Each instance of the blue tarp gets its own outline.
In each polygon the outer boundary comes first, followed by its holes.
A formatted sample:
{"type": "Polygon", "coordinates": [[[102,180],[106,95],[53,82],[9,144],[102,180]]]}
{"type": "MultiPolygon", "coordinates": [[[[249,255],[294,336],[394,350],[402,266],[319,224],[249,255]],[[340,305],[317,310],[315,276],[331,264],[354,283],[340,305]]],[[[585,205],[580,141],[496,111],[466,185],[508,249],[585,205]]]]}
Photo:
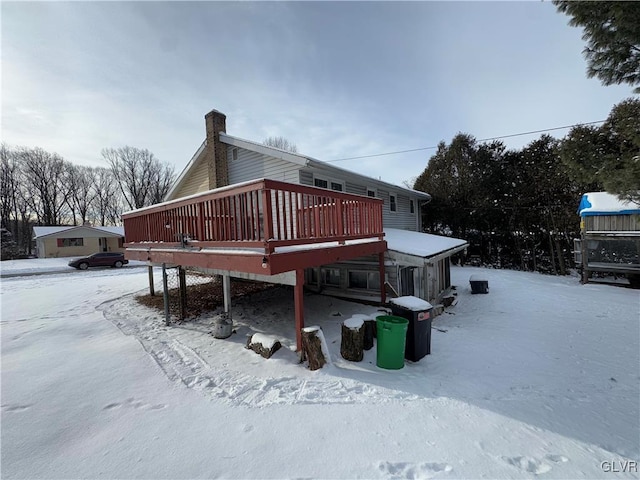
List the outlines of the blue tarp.
{"type": "Polygon", "coordinates": [[[583,217],[587,216],[610,215],[625,215],[640,214],[640,205],[625,201],[620,200],[614,195],[604,192],[585,193],[582,197],[578,210],[579,215],[583,217]]]}

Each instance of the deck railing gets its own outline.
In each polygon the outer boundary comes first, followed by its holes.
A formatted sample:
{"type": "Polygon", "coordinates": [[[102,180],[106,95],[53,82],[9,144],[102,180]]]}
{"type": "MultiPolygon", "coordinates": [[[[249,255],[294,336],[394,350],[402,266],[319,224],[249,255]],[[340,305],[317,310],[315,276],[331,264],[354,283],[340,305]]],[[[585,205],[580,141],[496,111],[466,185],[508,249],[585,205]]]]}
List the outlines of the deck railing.
{"type": "Polygon", "coordinates": [[[272,253],[276,247],[335,241],[342,243],[348,240],[377,237],[383,239],[382,210],[382,200],[334,191],[271,180],[264,179],[225,187],[123,214],[126,247],[158,248],[185,245],[204,247],[263,247],[266,253],[272,253]]]}

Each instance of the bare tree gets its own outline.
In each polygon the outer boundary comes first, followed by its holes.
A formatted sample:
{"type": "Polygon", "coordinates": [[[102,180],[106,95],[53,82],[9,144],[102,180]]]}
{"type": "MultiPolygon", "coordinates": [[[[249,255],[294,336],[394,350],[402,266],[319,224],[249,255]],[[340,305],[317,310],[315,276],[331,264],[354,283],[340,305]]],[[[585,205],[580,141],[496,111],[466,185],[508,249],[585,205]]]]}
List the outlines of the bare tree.
{"type": "Polygon", "coordinates": [[[295,153],[297,152],[297,146],[285,138],[281,136],[274,137],[273,136],[266,138],[263,142],[264,145],[295,153]]]}
{"type": "Polygon", "coordinates": [[[94,178],[93,189],[95,196],[92,207],[92,214],[98,224],[103,225],[111,224],[115,225],[119,224],[122,211],[121,193],[111,170],[104,168],[96,168],[94,171],[94,178]]]}
{"type": "Polygon", "coordinates": [[[40,148],[36,147],[31,149],[24,148],[18,150],[18,157],[21,164],[22,182],[29,194],[24,198],[30,208],[36,216],[38,223],[45,225],[61,225],[65,210],[70,190],[66,182],[66,161],[56,153],[52,154],[40,148]]]}
{"type": "Polygon", "coordinates": [[[168,191],[175,178],[173,166],[159,162],[149,150],[126,146],[118,149],[108,148],[103,149],[102,156],[107,161],[116,180],[125,202],[129,209],[136,209],[156,203],[161,200],[168,191]]]}
{"type": "Polygon", "coordinates": [[[69,188],[69,194],[67,201],[73,217],[73,225],[83,225],[87,222],[89,211],[96,197],[95,186],[95,171],[90,167],[68,164],[66,171],[66,177],[69,188]]]}
{"type": "Polygon", "coordinates": [[[18,171],[14,153],[6,144],[2,143],[0,147],[0,226],[9,229],[15,236],[15,232],[11,227],[11,221],[17,219],[16,206],[16,198],[18,186],[18,171]]]}

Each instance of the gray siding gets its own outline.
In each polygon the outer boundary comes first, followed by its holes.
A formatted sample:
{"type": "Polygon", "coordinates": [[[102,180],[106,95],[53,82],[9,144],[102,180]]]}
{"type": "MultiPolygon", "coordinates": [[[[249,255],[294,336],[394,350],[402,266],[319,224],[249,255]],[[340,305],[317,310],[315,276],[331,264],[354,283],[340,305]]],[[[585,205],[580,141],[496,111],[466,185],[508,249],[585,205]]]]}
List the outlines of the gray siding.
{"type": "Polygon", "coordinates": [[[302,185],[313,186],[313,175],[311,171],[303,169],[302,168],[299,172],[299,183],[302,185]]]}
{"type": "Polygon", "coordinates": [[[299,175],[299,180],[300,184],[314,186],[314,177],[343,182],[345,185],[345,192],[348,193],[366,196],[368,187],[376,189],[377,197],[383,200],[383,223],[384,227],[401,229],[414,231],[418,231],[418,221],[419,201],[416,197],[412,199],[400,190],[393,192],[381,188],[377,188],[374,181],[367,185],[363,183],[356,183],[350,178],[348,179],[342,178],[336,174],[331,175],[324,172],[317,172],[312,169],[306,168],[300,170],[299,175]],[[390,212],[390,193],[395,194],[396,198],[397,208],[396,212],[390,212]],[[414,200],[414,213],[410,213],[410,200],[414,200]]]}
{"type": "Polygon", "coordinates": [[[386,190],[377,189],[377,197],[383,199],[383,225],[387,228],[393,228],[413,231],[417,231],[417,215],[418,207],[417,202],[414,198],[414,213],[410,214],[410,198],[396,192],[390,192],[386,190]],[[390,196],[393,194],[396,198],[396,212],[390,211],[390,196]]]}
{"type": "Polygon", "coordinates": [[[239,147],[228,146],[227,151],[227,155],[229,171],[229,183],[233,184],[262,178],[266,178],[298,184],[299,182],[299,176],[298,172],[301,167],[291,162],[290,162],[247,150],[239,147]],[[233,150],[238,149],[237,159],[233,160],[233,150]]]}

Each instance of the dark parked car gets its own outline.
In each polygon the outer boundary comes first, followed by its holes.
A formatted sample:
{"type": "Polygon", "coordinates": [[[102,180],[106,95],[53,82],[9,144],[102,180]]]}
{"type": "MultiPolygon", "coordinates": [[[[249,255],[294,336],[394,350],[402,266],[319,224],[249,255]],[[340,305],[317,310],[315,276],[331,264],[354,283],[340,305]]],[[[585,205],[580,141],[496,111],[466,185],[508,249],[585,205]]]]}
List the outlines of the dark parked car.
{"type": "Polygon", "coordinates": [[[73,260],[68,263],[69,266],[82,270],[89,268],[87,267],[109,266],[118,268],[123,266],[124,264],[128,264],[128,260],[125,259],[123,253],[101,252],[103,253],[96,253],[89,256],[76,259],[73,260]]]}

